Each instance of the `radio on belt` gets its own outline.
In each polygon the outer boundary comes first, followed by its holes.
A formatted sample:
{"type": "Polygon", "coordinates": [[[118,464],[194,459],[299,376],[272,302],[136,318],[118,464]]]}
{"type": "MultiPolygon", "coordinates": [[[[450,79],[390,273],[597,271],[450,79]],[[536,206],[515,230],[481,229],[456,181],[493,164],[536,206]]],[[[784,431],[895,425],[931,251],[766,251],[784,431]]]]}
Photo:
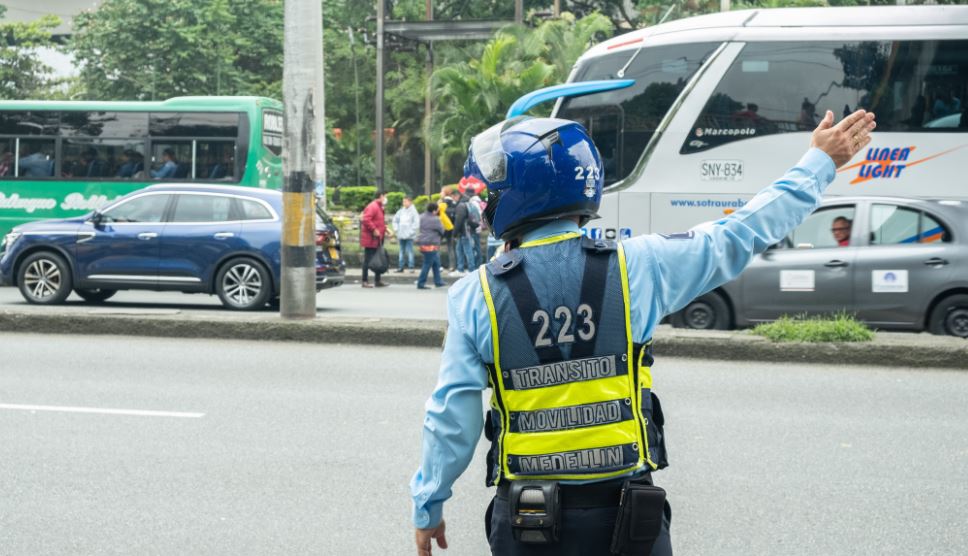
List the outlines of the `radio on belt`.
{"type": "Polygon", "coordinates": [[[559,538],[560,522],[560,495],[559,484],[554,481],[512,481],[509,494],[511,526],[514,539],[522,543],[541,544],[557,542],[559,538]]]}

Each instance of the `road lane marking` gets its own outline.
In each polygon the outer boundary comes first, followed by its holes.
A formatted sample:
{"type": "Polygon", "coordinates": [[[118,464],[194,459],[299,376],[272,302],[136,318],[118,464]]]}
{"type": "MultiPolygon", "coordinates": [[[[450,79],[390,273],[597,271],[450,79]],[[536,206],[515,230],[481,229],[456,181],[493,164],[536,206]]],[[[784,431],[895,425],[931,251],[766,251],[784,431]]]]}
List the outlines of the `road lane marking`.
{"type": "Polygon", "coordinates": [[[142,410],[101,408],[62,406],[29,405],[13,404],[4,404],[0,403],[0,409],[14,410],[64,412],[136,416],[159,417],[186,418],[200,418],[206,415],[204,413],[142,410]]]}

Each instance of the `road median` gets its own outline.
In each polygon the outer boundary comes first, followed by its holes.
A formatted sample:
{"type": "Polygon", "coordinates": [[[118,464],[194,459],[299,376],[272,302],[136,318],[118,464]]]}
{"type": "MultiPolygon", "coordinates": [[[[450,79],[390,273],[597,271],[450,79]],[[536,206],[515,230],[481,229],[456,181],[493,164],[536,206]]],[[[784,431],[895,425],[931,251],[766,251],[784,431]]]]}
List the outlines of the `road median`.
{"type": "MultiPolygon", "coordinates": [[[[32,307],[21,310],[0,310],[0,331],[51,334],[77,334],[264,341],[283,341],[439,348],[442,344],[447,323],[439,320],[399,319],[325,316],[303,321],[287,321],[270,312],[253,314],[195,315],[177,310],[142,310],[92,309],[86,312],[66,311],[32,307]]],[[[654,350],[657,357],[683,357],[730,361],[759,361],[893,366],[900,369],[935,368],[968,369],[968,340],[920,334],[879,332],[872,342],[836,343],[773,342],[744,331],[703,331],[679,330],[664,326],[656,333],[654,350]]]]}

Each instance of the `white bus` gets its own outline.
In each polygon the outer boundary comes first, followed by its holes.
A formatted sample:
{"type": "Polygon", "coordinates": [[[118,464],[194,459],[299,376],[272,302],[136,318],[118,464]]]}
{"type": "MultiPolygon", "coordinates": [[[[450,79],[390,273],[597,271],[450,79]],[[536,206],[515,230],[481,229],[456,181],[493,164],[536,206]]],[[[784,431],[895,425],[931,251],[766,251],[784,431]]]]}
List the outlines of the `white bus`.
{"type": "Polygon", "coordinates": [[[811,133],[828,108],[839,118],[859,108],[876,111],[878,126],[872,144],[840,171],[829,193],[836,195],[886,195],[968,199],[968,6],[922,6],[912,7],[812,8],[737,11],[684,19],[624,34],[593,47],[577,61],[568,82],[634,78],[635,84],[629,88],[558,100],[553,115],[583,122],[600,149],[605,167],[606,191],[600,213],[604,217],[589,224],[589,233],[609,239],[649,232],[673,233],[732,212],[794,164],[805,150],[811,133]]]}

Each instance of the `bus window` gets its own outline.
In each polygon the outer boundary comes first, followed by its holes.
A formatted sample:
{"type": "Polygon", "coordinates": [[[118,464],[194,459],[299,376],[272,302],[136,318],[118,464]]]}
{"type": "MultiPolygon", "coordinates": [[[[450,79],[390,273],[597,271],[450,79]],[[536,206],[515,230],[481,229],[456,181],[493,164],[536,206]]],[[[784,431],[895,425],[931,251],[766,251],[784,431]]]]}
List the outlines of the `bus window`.
{"type": "Polygon", "coordinates": [[[54,176],[55,164],[55,141],[51,139],[20,139],[15,165],[15,177],[38,178],[48,178],[54,176]]]}
{"type": "Polygon", "coordinates": [[[150,114],[149,128],[151,137],[223,137],[236,138],[238,134],[240,114],[230,112],[184,112],[180,113],[170,112],[158,112],[150,114]]]}
{"type": "Polygon", "coordinates": [[[235,153],[235,143],[231,141],[216,141],[197,141],[196,146],[196,166],[195,179],[237,181],[238,174],[235,153]]]}
{"type": "Polygon", "coordinates": [[[191,179],[193,154],[192,141],[188,140],[180,141],[153,141],[151,146],[152,152],[149,174],[149,178],[166,180],[179,179],[191,179]]]}
{"type": "Polygon", "coordinates": [[[801,42],[791,43],[748,43],[713,92],[680,150],[684,154],[702,151],[735,141],[772,134],[813,130],[828,109],[839,119],[861,107],[877,113],[878,131],[910,132],[927,131],[968,131],[968,117],[963,100],[968,94],[968,41],[801,42]]]}
{"type": "Polygon", "coordinates": [[[60,135],[66,137],[99,137],[124,139],[137,138],[144,138],[148,133],[148,114],[144,112],[73,111],[64,111],[60,126],[60,135]]]}
{"type": "Polygon", "coordinates": [[[53,136],[57,135],[60,116],[60,112],[54,111],[2,111],[0,115],[0,135],[34,136],[41,135],[53,136]]]}
{"type": "Polygon", "coordinates": [[[556,117],[578,121],[586,127],[601,152],[605,169],[605,184],[609,185],[628,176],[634,168],[662,119],[690,79],[720,43],[698,43],[673,45],[622,51],[584,60],[574,75],[574,81],[617,79],[619,70],[625,68],[624,78],[636,79],[636,84],[630,88],[563,100],[556,117]]]}
{"type": "Polygon", "coordinates": [[[111,139],[65,138],[62,143],[62,156],[61,173],[62,177],[80,179],[103,178],[143,179],[144,166],[143,141],[136,141],[129,139],[111,139]]]}

